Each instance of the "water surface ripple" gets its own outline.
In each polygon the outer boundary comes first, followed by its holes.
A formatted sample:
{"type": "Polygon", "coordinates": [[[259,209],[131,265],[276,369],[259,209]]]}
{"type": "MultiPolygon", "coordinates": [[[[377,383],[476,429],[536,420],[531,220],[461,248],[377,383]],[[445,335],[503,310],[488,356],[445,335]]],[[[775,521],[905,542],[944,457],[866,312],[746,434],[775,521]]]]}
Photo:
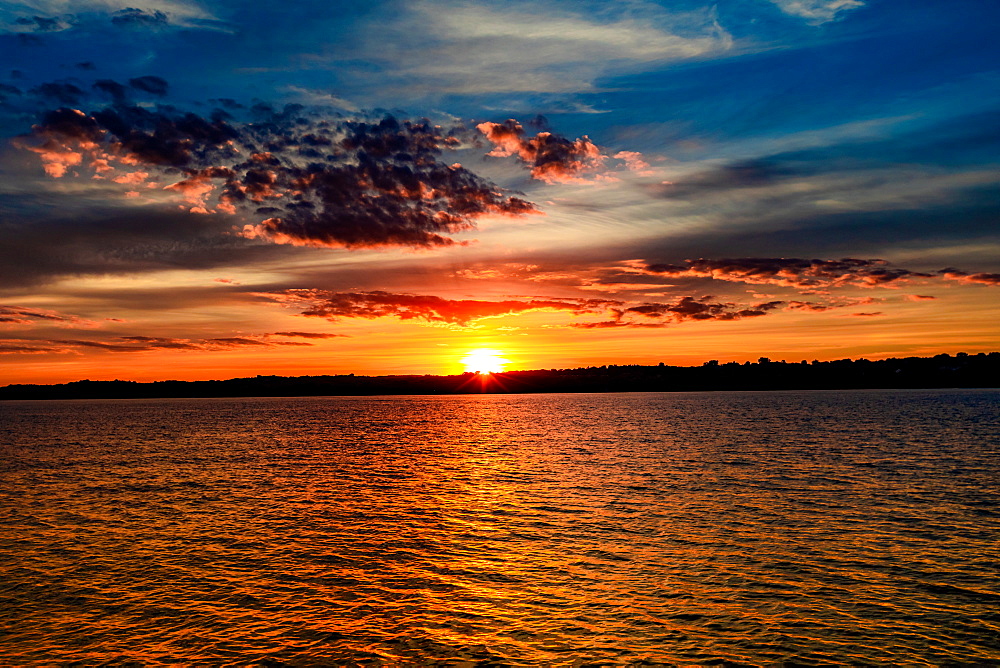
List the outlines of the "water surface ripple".
{"type": "Polygon", "coordinates": [[[5,665],[100,664],[439,665],[1000,665],[1000,392],[979,390],[550,395],[12,402],[0,403],[0,663],[5,665]]]}

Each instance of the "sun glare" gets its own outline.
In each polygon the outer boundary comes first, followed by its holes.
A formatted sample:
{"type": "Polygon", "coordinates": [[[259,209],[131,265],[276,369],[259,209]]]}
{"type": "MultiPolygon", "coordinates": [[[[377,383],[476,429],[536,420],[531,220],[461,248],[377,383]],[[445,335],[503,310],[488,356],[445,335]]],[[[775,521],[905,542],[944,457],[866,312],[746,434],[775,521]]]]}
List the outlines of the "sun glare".
{"type": "Polygon", "coordinates": [[[502,372],[509,360],[503,358],[498,355],[498,351],[489,349],[478,349],[469,352],[461,361],[467,372],[472,372],[484,374],[489,374],[502,372]]]}

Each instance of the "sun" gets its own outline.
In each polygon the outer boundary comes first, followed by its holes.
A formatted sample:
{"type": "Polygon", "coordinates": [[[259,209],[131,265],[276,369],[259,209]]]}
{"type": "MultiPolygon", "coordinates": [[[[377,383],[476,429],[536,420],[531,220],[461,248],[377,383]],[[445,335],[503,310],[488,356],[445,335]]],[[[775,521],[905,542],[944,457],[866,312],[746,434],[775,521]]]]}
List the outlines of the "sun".
{"type": "Polygon", "coordinates": [[[478,349],[469,352],[461,361],[467,372],[473,372],[483,374],[489,374],[503,372],[505,365],[510,361],[499,356],[499,351],[488,349],[478,349]]]}

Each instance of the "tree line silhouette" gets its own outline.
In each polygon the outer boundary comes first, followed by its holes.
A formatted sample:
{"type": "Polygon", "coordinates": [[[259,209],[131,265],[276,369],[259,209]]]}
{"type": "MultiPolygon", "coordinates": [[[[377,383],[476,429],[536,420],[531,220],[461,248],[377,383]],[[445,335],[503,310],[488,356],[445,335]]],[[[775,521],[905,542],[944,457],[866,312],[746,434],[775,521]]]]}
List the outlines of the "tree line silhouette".
{"type": "Polygon", "coordinates": [[[16,384],[0,387],[0,399],[56,399],[288,396],[511,393],[747,390],[882,389],[901,388],[980,388],[1000,386],[1000,352],[974,354],[938,355],[932,357],[786,362],[761,357],[757,362],[724,363],[712,359],[699,366],[687,367],[663,365],[609,365],[567,369],[546,369],[489,374],[360,376],[355,374],[289,377],[268,376],[202,381],[99,381],[85,380],[53,385],[16,384]]]}

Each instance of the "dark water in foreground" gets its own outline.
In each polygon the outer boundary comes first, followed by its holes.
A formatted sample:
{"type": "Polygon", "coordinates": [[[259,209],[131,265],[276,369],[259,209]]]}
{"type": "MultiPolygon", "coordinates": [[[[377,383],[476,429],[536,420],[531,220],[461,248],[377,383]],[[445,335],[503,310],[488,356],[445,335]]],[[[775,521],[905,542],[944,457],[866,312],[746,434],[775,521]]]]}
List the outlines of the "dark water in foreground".
{"type": "Polygon", "coordinates": [[[779,664],[1000,665],[1000,391],[809,392],[27,402],[0,403],[0,664],[176,663],[562,665],[779,664]]]}

